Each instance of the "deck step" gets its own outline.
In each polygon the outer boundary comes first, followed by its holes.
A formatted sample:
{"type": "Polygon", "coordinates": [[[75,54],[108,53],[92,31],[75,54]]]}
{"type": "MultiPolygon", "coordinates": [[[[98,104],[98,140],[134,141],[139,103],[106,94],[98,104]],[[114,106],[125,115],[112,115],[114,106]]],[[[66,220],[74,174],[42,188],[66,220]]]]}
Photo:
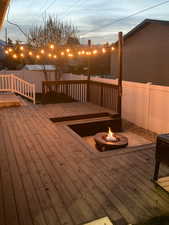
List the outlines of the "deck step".
{"type": "Polygon", "coordinates": [[[165,177],[163,177],[158,179],[157,184],[162,188],[169,193],[169,176],[165,177]]]}
{"type": "Polygon", "coordinates": [[[7,107],[12,107],[21,106],[21,102],[20,101],[15,94],[3,94],[1,95],[0,96],[0,108],[7,107]]]}
{"type": "Polygon", "coordinates": [[[56,122],[55,124],[60,125],[70,125],[77,124],[90,123],[102,121],[109,121],[113,119],[107,116],[104,117],[96,118],[89,118],[77,120],[65,121],[60,122],[56,122]]]}
{"type": "Polygon", "coordinates": [[[113,225],[109,218],[108,217],[105,217],[98,219],[88,223],[84,224],[85,225],[113,225]]]}

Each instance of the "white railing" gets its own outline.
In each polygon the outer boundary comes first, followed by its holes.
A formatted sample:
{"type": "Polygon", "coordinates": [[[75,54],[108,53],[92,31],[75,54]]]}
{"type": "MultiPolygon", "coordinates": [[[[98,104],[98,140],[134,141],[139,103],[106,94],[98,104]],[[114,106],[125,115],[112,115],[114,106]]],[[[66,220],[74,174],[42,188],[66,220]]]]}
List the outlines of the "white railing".
{"type": "Polygon", "coordinates": [[[0,75],[0,92],[12,92],[17,93],[33,101],[34,105],[35,103],[35,85],[26,81],[23,80],[12,74],[8,75],[0,75]]]}

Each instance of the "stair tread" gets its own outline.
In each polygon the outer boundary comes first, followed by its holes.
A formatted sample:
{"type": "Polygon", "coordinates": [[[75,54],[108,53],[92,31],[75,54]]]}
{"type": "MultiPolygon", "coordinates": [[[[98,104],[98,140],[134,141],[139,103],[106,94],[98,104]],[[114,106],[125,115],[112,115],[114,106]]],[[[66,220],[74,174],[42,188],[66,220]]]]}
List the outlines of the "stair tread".
{"type": "Polygon", "coordinates": [[[88,123],[92,122],[107,121],[116,119],[114,118],[109,117],[111,116],[106,116],[104,117],[90,118],[77,120],[63,121],[59,122],[55,122],[55,124],[60,125],[70,125],[77,124],[88,123]]]}

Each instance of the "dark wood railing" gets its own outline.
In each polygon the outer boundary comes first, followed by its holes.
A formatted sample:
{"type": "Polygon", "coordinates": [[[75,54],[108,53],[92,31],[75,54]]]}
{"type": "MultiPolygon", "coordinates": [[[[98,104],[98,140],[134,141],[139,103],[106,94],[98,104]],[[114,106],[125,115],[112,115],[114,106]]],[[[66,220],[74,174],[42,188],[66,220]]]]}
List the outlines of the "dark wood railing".
{"type": "Polygon", "coordinates": [[[104,107],[109,108],[116,112],[118,112],[118,86],[114,84],[98,82],[99,81],[92,81],[91,79],[90,84],[90,92],[89,90],[90,96],[90,102],[104,107]]]}
{"type": "Polygon", "coordinates": [[[113,111],[117,112],[119,111],[118,106],[118,85],[106,83],[90,80],[91,81],[85,80],[63,80],[61,81],[43,81],[42,88],[43,96],[52,94],[62,94],[66,96],[70,97],[74,100],[82,102],[88,102],[112,109],[113,111]]]}

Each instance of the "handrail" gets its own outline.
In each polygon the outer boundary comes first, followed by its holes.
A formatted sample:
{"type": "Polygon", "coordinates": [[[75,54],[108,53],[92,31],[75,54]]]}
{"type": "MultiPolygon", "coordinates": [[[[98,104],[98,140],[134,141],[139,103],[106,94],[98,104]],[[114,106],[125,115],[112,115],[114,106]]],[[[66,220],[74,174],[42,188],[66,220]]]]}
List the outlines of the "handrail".
{"type": "Polygon", "coordinates": [[[108,83],[99,81],[91,80],[90,79],[90,83],[94,83],[98,84],[112,87],[112,86],[117,89],[118,89],[118,85],[116,84],[108,83]]]}
{"type": "Polygon", "coordinates": [[[42,81],[42,84],[46,85],[50,85],[65,84],[74,84],[81,83],[85,83],[89,82],[86,80],[57,80],[55,81],[42,81]]]}
{"type": "Polygon", "coordinates": [[[34,105],[35,103],[35,84],[33,84],[23,80],[12,74],[8,75],[0,75],[0,92],[12,92],[17,93],[33,101],[34,105]]]}

